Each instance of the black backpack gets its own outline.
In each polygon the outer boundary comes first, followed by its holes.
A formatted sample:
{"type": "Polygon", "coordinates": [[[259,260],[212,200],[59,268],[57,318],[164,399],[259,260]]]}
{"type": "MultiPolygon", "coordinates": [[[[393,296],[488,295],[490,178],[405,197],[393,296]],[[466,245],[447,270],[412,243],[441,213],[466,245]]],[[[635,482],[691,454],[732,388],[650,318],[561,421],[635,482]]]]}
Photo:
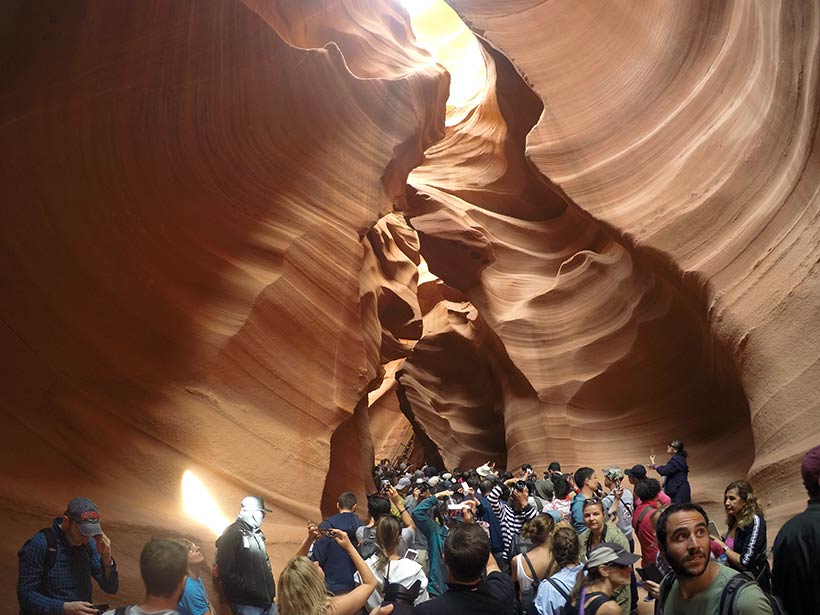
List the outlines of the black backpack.
{"type": "Polygon", "coordinates": [[[366,560],[373,555],[380,551],[375,539],[375,528],[363,526],[362,539],[357,549],[362,558],[366,560]]]}
{"type": "MultiPolygon", "coordinates": [[[[722,591],[718,613],[720,615],[733,615],[736,601],[738,596],[742,590],[751,585],[760,587],[751,572],[739,572],[731,578],[722,591]]],[[[654,615],[663,615],[665,603],[671,590],[674,579],[674,573],[667,573],[660,585],[660,598],[654,615]]],[[[760,589],[766,598],[774,615],[788,615],[780,599],[760,589]]]]}

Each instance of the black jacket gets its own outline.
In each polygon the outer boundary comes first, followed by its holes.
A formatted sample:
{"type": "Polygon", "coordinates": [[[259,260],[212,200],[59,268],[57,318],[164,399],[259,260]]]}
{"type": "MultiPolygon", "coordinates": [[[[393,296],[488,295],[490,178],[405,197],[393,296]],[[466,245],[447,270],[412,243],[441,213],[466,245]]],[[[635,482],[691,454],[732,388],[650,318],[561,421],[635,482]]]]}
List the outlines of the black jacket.
{"type": "Polygon", "coordinates": [[[765,519],[759,515],[755,515],[749,525],[744,528],[736,528],[733,550],[740,554],[740,563],[755,576],[764,591],[771,592],[771,574],[767,556],[767,540],[765,519]]]}
{"type": "Polygon", "coordinates": [[[655,470],[661,475],[666,477],[666,481],[664,485],[664,491],[670,498],[673,504],[678,503],[689,503],[691,500],[691,491],[688,479],[688,465],[685,457],[679,453],[675,453],[665,465],[661,466],[655,466],[655,470]]]}
{"type": "Polygon", "coordinates": [[[267,607],[272,604],[276,592],[271,568],[265,546],[265,537],[261,530],[255,530],[241,519],[237,519],[234,523],[228,526],[216,542],[217,550],[216,560],[219,578],[226,596],[231,603],[267,607]]]}
{"type": "Polygon", "coordinates": [[[789,615],[817,615],[817,606],[820,602],[820,497],[809,501],[807,510],[786,522],[778,533],[774,542],[773,555],[773,592],[782,599],[789,615]]]}

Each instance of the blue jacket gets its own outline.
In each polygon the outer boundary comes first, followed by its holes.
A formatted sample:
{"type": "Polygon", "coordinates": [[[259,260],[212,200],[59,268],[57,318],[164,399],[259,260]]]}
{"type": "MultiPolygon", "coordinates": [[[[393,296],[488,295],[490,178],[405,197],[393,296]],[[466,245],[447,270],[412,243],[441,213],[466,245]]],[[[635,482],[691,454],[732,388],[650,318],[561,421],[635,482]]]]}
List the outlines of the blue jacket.
{"type": "Polygon", "coordinates": [[[689,503],[691,500],[691,491],[688,479],[688,465],[685,457],[679,453],[675,453],[665,465],[661,466],[655,466],[654,469],[662,476],[667,477],[664,486],[664,491],[670,498],[673,504],[682,503],[689,503]]]}
{"type": "Polygon", "coordinates": [[[428,541],[428,558],[429,562],[428,591],[431,596],[439,596],[445,593],[447,589],[447,575],[443,558],[444,545],[449,530],[439,524],[427,514],[427,511],[438,506],[438,500],[435,496],[431,496],[417,505],[410,514],[418,530],[422,532],[428,541]]]}
{"type": "Polygon", "coordinates": [[[39,532],[25,543],[18,553],[19,565],[17,592],[21,611],[39,615],[61,615],[64,602],[79,601],[92,602],[92,577],[96,580],[102,590],[110,594],[115,594],[118,590],[118,575],[116,564],[110,568],[109,577],[105,576],[100,556],[93,540],[89,540],[88,546],[70,546],[62,529],[62,516],[54,519],[53,526],[56,536],[56,558],[53,566],[43,580],[43,574],[47,549],[47,540],[44,534],[39,532]]]}
{"type": "Polygon", "coordinates": [[[571,517],[571,522],[573,527],[578,534],[584,533],[588,529],[585,525],[583,515],[583,504],[587,497],[580,492],[575,495],[570,505],[571,517]]]}
{"type": "MultiPolygon", "coordinates": [[[[356,587],[354,576],[356,569],[354,564],[350,557],[335,540],[329,537],[321,537],[315,543],[310,558],[318,562],[324,571],[326,585],[329,591],[335,594],[347,593],[356,587]]],[[[352,512],[336,513],[321,523],[319,527],[327,529],[331,528],[345,531],[355,546],[356,542],[355,532],[357,528],[363,525],[358,516],[352,512]]]]}
{"type": "Polygon", "coordinates": [[[490,503],[484,495],[476,494],[476,498],[482,506],[484,513],[479,517],[481,521],[486,521],[489,525],[490,534],[489,538],[491,551],[494,553],[500,553],[504,551],[503,537],[500,523],[491,506],[490,503]]]}

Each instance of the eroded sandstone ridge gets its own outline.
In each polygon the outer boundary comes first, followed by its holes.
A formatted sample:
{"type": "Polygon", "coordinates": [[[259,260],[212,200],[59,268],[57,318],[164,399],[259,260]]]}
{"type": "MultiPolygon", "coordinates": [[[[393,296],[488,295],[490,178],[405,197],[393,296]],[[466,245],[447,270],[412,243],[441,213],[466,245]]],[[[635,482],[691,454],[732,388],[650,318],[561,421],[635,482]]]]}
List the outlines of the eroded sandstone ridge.
{"type": "MultiPolygon", "coordinates": [[[[140,596],[135,559],[144,540],[154,534],[187,534],[210,548],[214,534],[183,511],[179,481],[185,469],[195,471],[226,516],[247,492],[260,493],[276,510],[269,532],[275,569],[291,553],[305,519],[329,512],[340,489],[367,492],[372,455],[395,455],[415,432],[412,454],[456,465],[496,459],[501,463],[637,463],[672,437],[683,438],[692,452],[693,485],[712,502],[727,481],[750,472],[775,521],[796,510],[795,457],[818,441],[818,225],[820,178],[817,147],[820,11],[815,3],[685,3],[671,9],[526,1],[453,0],[452,5],[480,35],[488,75],[482,96],[460,121],[444,127],[449,74],[414,43],[406,11],[391,0],[31,3],[20,0],[5,7],[0,48],[4,85],[0,97],[0,145],[6,219],[0,230],[0,339],[4,348],[2,404],[2,513],[12,529],[0,550],[0,568],[13,580],[17,546],[80,492],[99,502],[123,570],[123,601],[140,596]]],[[[1,597],[14,604],[9,582],[1,597]]]]}

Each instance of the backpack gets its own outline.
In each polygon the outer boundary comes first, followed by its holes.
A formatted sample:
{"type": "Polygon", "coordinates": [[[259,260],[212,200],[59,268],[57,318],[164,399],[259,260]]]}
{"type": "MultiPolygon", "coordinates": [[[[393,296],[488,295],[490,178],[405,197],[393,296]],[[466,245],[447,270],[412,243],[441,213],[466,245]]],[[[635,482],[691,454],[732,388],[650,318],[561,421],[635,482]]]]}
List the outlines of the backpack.
{"type": "MultiPolygon", "coordinates": [[[[721,595],[718,612],[719,615],[733,615],[736,601],[740,591],[751,585],[759,586],[750,572],[739,572],[731,578],[724,588],[721,595]]],[[[661,582],[659,604],[656,605],[656,615],[663,615],[665,604],[671,590],[674,579],[674,573],[668,573],[661,582]]],[[[766,598],[774,615],[787,615],[784,606],[779,598],[760,589],[766,598]]]]}
{"type": "Polygon", "coordinates": [[[541,579],[535,572],[531,562],[525,552],[522,552],[521,555],[528,567],[533,580],[529,583],[529,587],[522,587],[520,595],[518,612],[522,615],[527,615],[534,612],[534,602],[541,579]]]}
{"type": "MultiPolygon", "coordinates": [[[[609,595],[599,592],[592,592],[594,593],[587,594],[585,598],[595,595],[598,595],[595,599],[588,603],[585,609],[585,613],[588,615],[594,615],[602,605],[614,599],[609,595]]],[[[580,611],[579,605],[573,606],[567,603],[555,611],[555,615],[577,615],[580,611]]]]}
{"type": "Polygon", "coordinates": [[[375,539],[375,532],[374,528],[363,526],[362,539],[357,549],[363,560],[366,560],[380,551],[375,539]]]}

